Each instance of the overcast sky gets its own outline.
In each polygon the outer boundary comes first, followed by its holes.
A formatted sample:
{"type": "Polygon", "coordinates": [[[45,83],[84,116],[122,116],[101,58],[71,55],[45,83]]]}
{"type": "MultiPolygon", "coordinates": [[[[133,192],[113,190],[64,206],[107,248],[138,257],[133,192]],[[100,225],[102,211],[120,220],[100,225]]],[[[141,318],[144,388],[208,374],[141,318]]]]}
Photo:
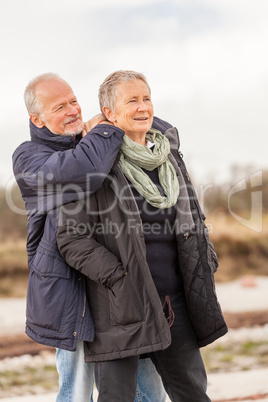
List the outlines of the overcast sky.
{"type": "Polygon", "coordinates": [[[0,125],[2,141],[0,160],[0,184],[5,185],[12,176],[11,156],[15,148],[23,141],[29,139],[28,118],[23,99],[24,89],[30,79],[39,74],[50,71],[56,72],[70,83],[82,107],[84,121],[99,112],[97,96],[98,87],[108,74],[118,69],[131,69],[144,73],[151,85],[155,115],[173,124],[180,131],[181,149],[192,176],[200,183],[205,182],[212,178],[224,179],[229,177],[230,167],[235,164],[243,167],[250,166],[251,171],[268,168],[268,135],[267,101],[268,93],[268,58],[267,54],[268,24],[268,0],[167,0],[163,1],[141,0],[0,0],[0,48],[1,52],[0,73],[0,125]]]}

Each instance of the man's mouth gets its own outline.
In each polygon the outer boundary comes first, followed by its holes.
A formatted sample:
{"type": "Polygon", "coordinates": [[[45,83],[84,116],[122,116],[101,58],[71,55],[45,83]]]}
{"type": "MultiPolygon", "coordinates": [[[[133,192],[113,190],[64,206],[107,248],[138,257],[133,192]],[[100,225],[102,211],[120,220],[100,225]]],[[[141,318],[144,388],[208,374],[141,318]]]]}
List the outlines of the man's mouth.
{"type": "Polygon", "coordinates": [[[67,125],[65,126],[69,125],[74,124],[79,121],[79,116],[75,118],[70,119],[72,120],[67,121],[63,124],[67,125]]]}

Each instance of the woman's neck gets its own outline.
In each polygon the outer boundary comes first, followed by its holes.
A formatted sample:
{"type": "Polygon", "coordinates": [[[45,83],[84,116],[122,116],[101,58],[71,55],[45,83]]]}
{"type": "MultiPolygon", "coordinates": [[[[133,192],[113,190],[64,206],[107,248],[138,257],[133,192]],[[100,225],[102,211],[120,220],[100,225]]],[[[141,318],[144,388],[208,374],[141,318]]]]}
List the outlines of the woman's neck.
{"type": "Polygon", "coordinates": [[[145,145],[146,142],[145,137],[146,133],[129,133],[131,134],[126,133],[126,134],[132,141],[137,143],[141,145],[145,145]]]}

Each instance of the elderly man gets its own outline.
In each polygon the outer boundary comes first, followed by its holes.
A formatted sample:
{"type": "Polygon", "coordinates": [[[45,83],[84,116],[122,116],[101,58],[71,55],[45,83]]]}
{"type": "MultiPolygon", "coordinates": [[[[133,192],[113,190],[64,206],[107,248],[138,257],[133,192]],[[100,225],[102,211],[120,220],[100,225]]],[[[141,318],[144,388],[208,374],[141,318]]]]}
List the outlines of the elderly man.
{"type": "MultiPolygon", "coordinates": [[[[94,325],[88,304],[83,275],[69,267],[58,252],[56,237],[59,206],[80,199],[97,191],[112,167],[121,145],[124,132],[106,121],[100,115],[85,124],[82,119],[81,109],[70,85],[56,74],[48,73],[41,75],[30,81],[25,91],[25,103],[30,119],[30,130],[31,140],[23,143],[13,153],[13,167],[15,176],[25,202],[28,217],[27,230],[27,250],[29,269],[29,278],[27,295],[26,334],[36,342],[56,348],[56,363],[59,375],[59,390],[56,402],[88,402],[93,400],[92,391],[94,382],[93,365],[84,363],[83,341],[92,341],[94,337],[94,325]]],[[[139,368],[138,397],[142,400],[143,395],[150,400],[165,401],[165,394],[158,376],[148,359],[144,359],[139,368]]],[[[162,122],[156,118],[156,128],[161,129],[162,122]]]]}

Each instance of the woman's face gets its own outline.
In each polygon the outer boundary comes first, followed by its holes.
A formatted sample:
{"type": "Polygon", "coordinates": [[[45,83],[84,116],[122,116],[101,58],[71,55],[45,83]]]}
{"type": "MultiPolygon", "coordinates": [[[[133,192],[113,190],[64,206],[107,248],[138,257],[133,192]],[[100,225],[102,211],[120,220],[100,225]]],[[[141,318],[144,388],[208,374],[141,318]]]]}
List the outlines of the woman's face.
{"type": "Polygon", "coordinates": [[[137,79],[138,80],[125,82],[118,85],[117,90],[117,96],[115,104],[115,110],[111,113],[111,117],[115,125],[125,131],[125,134],[134,140],[135,138],[145,136],[146,132],[151,128],[153,119],[153,105],[152,103],[149,89],[145,83],[141,80],[137,79]]]}

